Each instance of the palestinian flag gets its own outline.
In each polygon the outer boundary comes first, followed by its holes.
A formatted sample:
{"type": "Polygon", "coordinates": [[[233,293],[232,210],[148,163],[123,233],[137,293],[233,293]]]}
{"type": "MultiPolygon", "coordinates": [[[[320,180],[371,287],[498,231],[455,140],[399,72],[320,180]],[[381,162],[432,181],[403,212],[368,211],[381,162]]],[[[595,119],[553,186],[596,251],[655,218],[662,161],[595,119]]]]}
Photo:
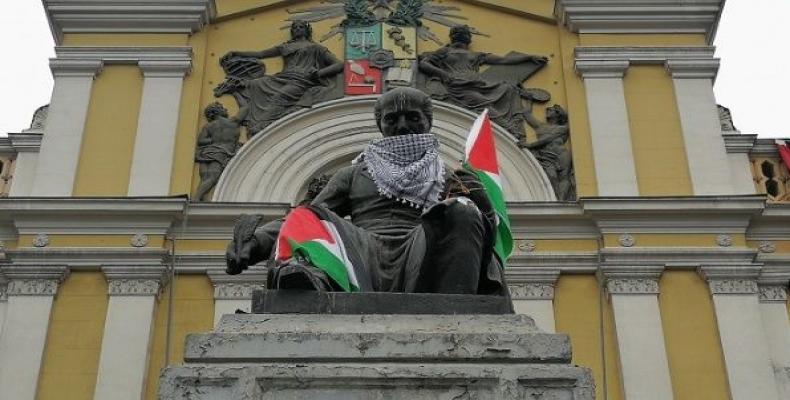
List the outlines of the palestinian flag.
{"type": "Polygon", "coordinates": [[[504,196],[497,158],[493,129],[486,109],[473,124],[465,146],[465,159],[462,166],[475,174],[481,182],[496,213],[497,219],[497,231],[494,251],[500,259],[503,265],[512,252],[513,242],[504,196]]]}
{"type": "Polygon", "coordinates": [[[275,254],[275,259],[279,261],[285,261],[295,256],[303,258],[324,272],[341,287],[347,292],[354,292],[359,290],[359,286],[353,266],[346,253],[340,234],[332,222],[322,219],[308,207],[302,206],[294,209],[286,217],[279,234],[276,245],[275,254]]]}
{"type": "Polygon", "coordinates": [[[776,145],[781,158],[785,164],[788,170],[790,170],[790,141],[784,140],[775,140],[776,145]]]}

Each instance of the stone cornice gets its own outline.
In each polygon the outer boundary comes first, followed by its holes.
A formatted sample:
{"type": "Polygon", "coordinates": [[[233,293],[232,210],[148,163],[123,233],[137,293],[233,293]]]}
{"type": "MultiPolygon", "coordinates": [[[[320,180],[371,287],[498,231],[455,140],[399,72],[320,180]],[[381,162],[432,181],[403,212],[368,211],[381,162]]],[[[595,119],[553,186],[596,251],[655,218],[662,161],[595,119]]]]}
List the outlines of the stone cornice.
{"type": "Polygon", "coordinates": [[[89,248],[83,247],[76,248],[68,247],[47,247],[43,248],[26,248],[10,249],[6,251],[8,259],[14,266],[25,267],[32,267],[44,265],[65,265],[72,269],[97,269],[102,266],[113,265],[143,267],[160,267],[167,259],[167,250],[162,248],[137,248],[133,247],[123,248],[107,248],[93,247],[89,248]]]}
{"type": "Polygon", "coordinates": [[[98,63],[99,67],[110,64],[126,64],[139,65],[145,76],[182,76],[190,71],[192,66],[192,47],[142,47],[126,46],[110,47],[88,46],[56,46],[55,50],[57,57],[50,60],[50,66],[55,74],[64,74],[60,70],[68,71],[81,65],[93,65],[98,63]]]}
{"type": "Polygon", "coordinates": [[[215,0],[44,0],[44,6],[55,42],[60,43],[64,33],[191,33],[201,30],[216,14],[215,0]]]}
{"type": "Polygon", "coordinates": [[[0,267],[0,271],[8,281],[7,291],[7,295],[12,296],[54,296],[57,292],[58,285],[65,280],[69,273],[69,268],[63,265],[43,266],[39,265],[33,266],[13,266],[7,265],[0,267]]]}
{"type": "Polygon", "coordinates": [[[555,4],[555,15],[571,31],[581,33],[705,33],[710,43],[714,37],[724,0],[703,0],[691,2],[675,0],[655,0],[645,1],[623,0],[557,0],[555,4]]]}
{"type": "Polygon", "coordinates": [[[666,69],[672,78],[677,79],[715,79],[720,65],[719,59],[689,60],[675,60],[669,59],[665,65],[666,69]]]}
{"type": "Polygon", "coordinates": [[[92,78],[102,70],[103,66],[103,62],[99,59],[60,59],[54,58],[49,61],[50,69],[55,77],[88,77],[92,78]]]}
{"type": "MultiPolygon", "coordinates": [[[[771,158],[775,158],[779,157],[778,150],[774,138],[757,138],[754,143],[754,145],[750,151],[750,155],[755,156],[771,158]]],[[[790,140],[786,137],[785,140],[790,140]]]]}
{"type": "Polygon", "coordinates": [[[167,280],[166,269],[163,265],[155,266],[125,265],[106,265],[101,268],[108,282],[108,291],[109,295],[134,296],[154,296],[159,294],[161,288],[167,280]]]}
{"type": "Polygon", "coordinates": [[[760,274],[762,266],[758,264],[745,264],[743,265],[732,265],[728,266],[716,265],[706,265],[698,268],[698,273],[707,281],[712,294],[758,294],[758,289],[757,280],[760,274]]]}
{"type": "Polygon", "coordinates": [[[747,240],[767,241],[776,240],[787,240],[790,235],[790,203],[768,203],[761,215],[757,216],[752,222],[747,232],[747,240]]]}
{"type": "Polygon", "coordinates": [[[173,225],[176,238],[181,239],[215,239],[226,240],[232,237],[233,227],[240,214],[259,214],[264,216],[263,221],[268,222],[285,216],[291,209],[290,204],[280,203],[271,203],[267,204],[251,203],[198,202],[189,204],[187,211],[187,222],[186,231],[182,233],[180,222],[173,225]]]}
{"type": "Polygon", "coordinates": [[[594,223],[583,212],[582,208],[576,203],[542,202],[508,202],[507,207],[512,229],[515,238],[544,239],[561,238],[596,239],[599,233],[594,223]]]}
{"type": "Polygon", "coordinates": [[[574,51],[576,71],[584,78],[608,78],[621,77],[629,65],[663,65],[673,78],[714,79],[719,68],[719,59],[714,58],[715,47],[710,46],[686,47],[630,47],[595,46],[593,47],[576,47],[574,51]]]}
{"type": "Polygon", "coordinates": [[[584,79],[622,79],[630,65],[629,61],[625,60],[579,60],[577,59],[574,66],[577,73],[584,79]]]}
{"type": "Polygon", "coordinates": [[[597,270],[599,261],[597,252],[592,251],[586,252],[578,252],[571,251],[567,252],[550,252],[516,253],[512,254],[508,261],[508,267],[505,271],[508,282],[523,282],[534,280],[534,271],[555,271],[565,273],[591,273],[597,270]]]}
{"type": "Polygon", "coordinates": [[[581,198],[580,202],[584,210],[596,223],[602,233],[720,233],[729,234],[745,232],[752,218],[760,214],[766,205],[764,196],[743,195],[738,196],[657,197],[581,198]]]}
{"type": "Polygon", "coordinates": [[[603,264],[611,267],[628,268],[645,267],[649,268],[658,265],[664,266],[669,269],[679,268],[683,269],[708,265],[734,266],[748,265],[754,262],[757,255],[757,250],[743,247],[638,247],[624,248],[606,247],[600,251],[603,264]]]}
{"type": "Polygon", "coordinates": [[[8,139],[10,140],[11,146],[16,152],[39,152],[43,135],[40,133],[8,133],[8,139]]]}
{"type": "Polygon", "coordinates": [[[745,134],[721,134],[724,140],[727,153],[749,153],[752,149],[757,139],[757,135],[745,134]]]}

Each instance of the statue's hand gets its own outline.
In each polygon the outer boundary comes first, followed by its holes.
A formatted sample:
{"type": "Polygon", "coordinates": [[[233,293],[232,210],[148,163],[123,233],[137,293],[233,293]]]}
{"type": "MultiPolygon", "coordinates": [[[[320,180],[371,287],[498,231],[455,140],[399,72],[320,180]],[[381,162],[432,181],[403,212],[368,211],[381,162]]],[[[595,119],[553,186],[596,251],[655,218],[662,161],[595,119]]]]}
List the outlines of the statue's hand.
{"type": "Polygon", "coordinates": [[[236,222],[234,229],[234,236],[226,251],[226,273],[233,275],[240,273],[259,260],[255,259],[259,256],[259,244],[255,236],[255,230],[262,220],[262,216],[256,215],[242,215],[236,222]]]}
{"type": "Polygon", "coordinates": [[[485,216],[493,215],[493,207],[483,186],[479,179],[471,172],[465,169],[458,169],[453,172],[454,177],[449,186],[449,197],[463,196],[470,199],[485,216]]]}

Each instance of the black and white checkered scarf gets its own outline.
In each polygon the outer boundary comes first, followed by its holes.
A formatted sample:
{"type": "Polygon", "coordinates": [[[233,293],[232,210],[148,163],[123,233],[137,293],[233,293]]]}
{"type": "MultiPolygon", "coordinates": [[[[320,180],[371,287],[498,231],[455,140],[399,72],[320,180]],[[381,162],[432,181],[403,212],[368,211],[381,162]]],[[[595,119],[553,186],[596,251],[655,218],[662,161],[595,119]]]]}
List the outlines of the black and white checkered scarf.
{"type": "Polygon", "coordinates": [[[380,194],[416,208],[427,208],[438,202],[439,197],[444,185],[444,165],[438,153],[438,141],[433,134],[413,134],[394,136],[373,140],[354,162],[364,161],[366,168],[376,184],[380,194]]]}

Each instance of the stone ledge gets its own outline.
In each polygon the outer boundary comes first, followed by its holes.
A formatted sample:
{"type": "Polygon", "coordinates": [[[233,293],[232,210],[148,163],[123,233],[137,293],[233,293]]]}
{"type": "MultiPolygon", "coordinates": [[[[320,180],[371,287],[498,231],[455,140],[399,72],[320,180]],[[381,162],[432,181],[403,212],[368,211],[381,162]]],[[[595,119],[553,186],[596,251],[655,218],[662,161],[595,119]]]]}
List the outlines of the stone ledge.
{"type": "Polygon", "coordinates": [[[513,313],[512,303],[507,297],[497,296],[416,293],[359,293],[321,292],[290,290],[254,290],[253,294],[252,313],[281,314],[392,314],[495,314],[500,315],[513,313]]]}

